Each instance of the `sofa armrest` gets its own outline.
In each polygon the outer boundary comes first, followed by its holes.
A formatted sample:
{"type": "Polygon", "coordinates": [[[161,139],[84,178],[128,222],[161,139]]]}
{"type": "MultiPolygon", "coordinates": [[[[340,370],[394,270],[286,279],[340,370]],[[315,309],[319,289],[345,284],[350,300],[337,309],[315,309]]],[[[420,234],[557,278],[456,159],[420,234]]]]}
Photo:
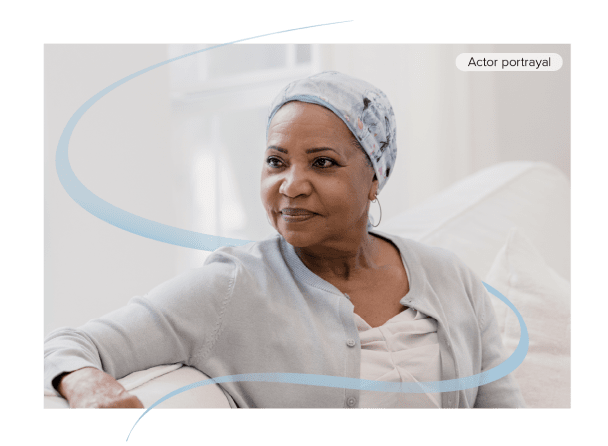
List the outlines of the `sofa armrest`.
{"type": "MultiPolygon", "coordinates": [[[[209,379],[207,375],[192,367],[177,365],[159,366],[143,371],[136,372],[121,379],[119,381],[130,393],[138,397],[146,408],[168,394],[184,386],[209,379]]],[[[190,389],[167,400],[154,408],[231,408],[228,398],[218,384],[209,384],[203,386],[190,389]]],[[[45,392],[44,401],[44,408],[69,408],[68,403],[64,398],[45,392]]]]}

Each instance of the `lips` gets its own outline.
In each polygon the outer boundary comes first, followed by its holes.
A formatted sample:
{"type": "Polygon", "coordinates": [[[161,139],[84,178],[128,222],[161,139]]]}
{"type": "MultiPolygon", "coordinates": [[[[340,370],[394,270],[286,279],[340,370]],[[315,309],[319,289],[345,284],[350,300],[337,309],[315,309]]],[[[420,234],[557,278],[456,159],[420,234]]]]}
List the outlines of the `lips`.
{"type": "Polygon", "coordinates": [[[282,215],[293,216],[315,215],[314,214],[314,213],[305,209],[297,208],[286,208],[280,211],[282,215]]]}
{"type": "Polygon", "coordinates": [[[281,210],[281,217],[285,223],[290,224],[298,224],[309,220],[315,218],[318,214],[311,212],[307,209],[297,208],[286,208],[281,210]]]}

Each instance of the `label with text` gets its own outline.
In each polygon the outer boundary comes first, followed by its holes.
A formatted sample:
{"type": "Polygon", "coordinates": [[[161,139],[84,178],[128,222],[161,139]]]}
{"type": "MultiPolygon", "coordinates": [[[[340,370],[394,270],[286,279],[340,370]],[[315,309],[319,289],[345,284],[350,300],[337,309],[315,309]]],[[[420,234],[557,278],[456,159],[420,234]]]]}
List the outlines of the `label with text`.
{"type": "Polygon", "coordinates": [[[556,53],[462,53],[456,57],[456,67],[462,71],[557,71],[562,67],[563,61],[560,55],[556,53]]]}

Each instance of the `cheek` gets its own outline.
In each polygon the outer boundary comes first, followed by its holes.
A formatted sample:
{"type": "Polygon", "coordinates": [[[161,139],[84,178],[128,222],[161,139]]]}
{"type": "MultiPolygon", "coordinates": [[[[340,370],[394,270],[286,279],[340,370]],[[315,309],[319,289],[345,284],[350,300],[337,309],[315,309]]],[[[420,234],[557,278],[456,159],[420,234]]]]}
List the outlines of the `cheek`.
{"type": "Polygon", "coordinates": [[[278,179],[271,176],[266,175],[265,172],[262,172],[260,187],[260,193],[261,199],[265,209],[271,208],[274,201],[275,201],[278,194],[279,186],[278,179]]]}
{"type": "Polygon", "coordinates": [[[352,182],[348,181],[335,184],[328,187],[324,194],[325,196],[324,202],[331,210],[335,218],[352,221],[358,219],[364,211],[366,204],[367,193],[361,188],[361,183],[352,182]]]}

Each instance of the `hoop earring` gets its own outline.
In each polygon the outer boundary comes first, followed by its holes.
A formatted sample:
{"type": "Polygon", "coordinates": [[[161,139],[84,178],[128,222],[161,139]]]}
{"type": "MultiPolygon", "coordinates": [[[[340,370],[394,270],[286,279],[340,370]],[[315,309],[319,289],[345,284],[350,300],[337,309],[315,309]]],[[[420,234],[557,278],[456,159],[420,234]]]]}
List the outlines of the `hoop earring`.
{"type": "Polygon", "coordinates": [[[372,220],[372,226],[375,227],[379,226],[380,223],[382,218],[382,211],[380,203],[377,196],[376,196],[374,200],[370,201],[373,203],[377,203],[379,207],[380,211],[380,217],[378,223],[374,225],[373,222],[373,217],[372,220]]]}

